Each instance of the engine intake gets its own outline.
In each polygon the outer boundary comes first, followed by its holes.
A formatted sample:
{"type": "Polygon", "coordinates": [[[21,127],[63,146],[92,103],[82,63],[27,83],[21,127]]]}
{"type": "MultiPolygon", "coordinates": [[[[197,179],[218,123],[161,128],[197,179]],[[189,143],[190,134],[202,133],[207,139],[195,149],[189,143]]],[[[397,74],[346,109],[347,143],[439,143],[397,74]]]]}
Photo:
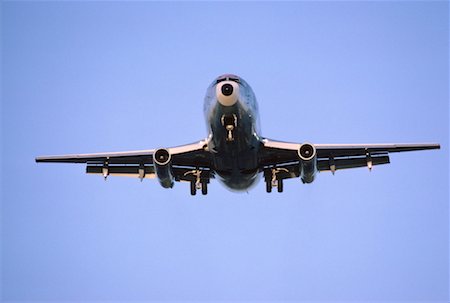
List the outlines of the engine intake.
{"type": "Polygon", "coordinates": [[[162,187],[167,188],[172,188],[174,184],[174,178],[172,172],[171,155],[167,149],[157,149],[153,155],[153,160],[155,168],[155,172],[158,179],[162,187]]]}
{"type": "Polygon", "coordinates": [[[315,175],[317,171],[317,154],[314,145],[309,143],[305,143],[300,146],[298,151],[298,155],[300,159],[300,176],[301,180],[305,183],[311,183],[314,181],[315,175]]]}

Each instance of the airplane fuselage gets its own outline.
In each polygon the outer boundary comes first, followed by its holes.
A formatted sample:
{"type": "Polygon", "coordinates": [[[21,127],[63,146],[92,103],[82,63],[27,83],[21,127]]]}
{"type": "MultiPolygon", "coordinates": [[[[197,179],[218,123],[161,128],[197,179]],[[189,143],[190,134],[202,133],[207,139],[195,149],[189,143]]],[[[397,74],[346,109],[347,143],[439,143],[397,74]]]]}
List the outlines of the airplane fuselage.
{"type": "Polygon", "coordinates": [[[211,153],[215,172],[224,185],[233,190],[246,190],[257,182],[259,178],[259,170],[258,155],[261,144],[258,109],[257,101],[252,89],[243,79],[233,75],[227,74],[219,77],[209,86],[205,98],[204,111],[208,129],[208,149],[211,153]],[[231,101],[226,99],[226,90],[224,95],[222,91],[227,86],[232,87],[231,101]]]}

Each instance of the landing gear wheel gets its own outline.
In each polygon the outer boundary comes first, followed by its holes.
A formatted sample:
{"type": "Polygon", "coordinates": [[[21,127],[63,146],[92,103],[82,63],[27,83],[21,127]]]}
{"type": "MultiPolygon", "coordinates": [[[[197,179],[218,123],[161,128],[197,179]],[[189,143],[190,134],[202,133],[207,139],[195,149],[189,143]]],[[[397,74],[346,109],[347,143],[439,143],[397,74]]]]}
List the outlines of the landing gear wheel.
{"type": "Polygon", "coordinates": [[[283,181],[282,179],[278,179],[277,182],[277,189],[279,193],[283,192],[283,181]]]}
{"type": "Polygon", "coordinates": [[[272,185],[271,180],[266,180],[266,191],[267,193],[271,193],[272,189],[272,185]]]}
{"type": "Polygon", "coordinates": [[[207,183],[208,182],[205,181],[201,182],[201,189],[202,195],[207,195],[208,192],[207,183]]]}
{"type": "Polygon", "coordinates": [[[192,196],[195,196],[196,194],[197,189],[196,188],[196,183],[194,182],[190,182],[190,192],[192,196]]]}

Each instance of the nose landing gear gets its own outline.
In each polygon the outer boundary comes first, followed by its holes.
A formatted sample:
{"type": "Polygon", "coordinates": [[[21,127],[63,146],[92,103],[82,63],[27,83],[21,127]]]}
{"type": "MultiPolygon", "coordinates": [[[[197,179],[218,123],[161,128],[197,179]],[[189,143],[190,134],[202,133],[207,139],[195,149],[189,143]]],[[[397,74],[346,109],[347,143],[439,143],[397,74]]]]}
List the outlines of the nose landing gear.
{"type": "Polygon", "coordinates": [[[226,140],[230,142],[230,141],[234,141],[234,131],[237,126],[237,117],[234,113],[233,115],[223,115],[221,119],[221,122],[222,124],[225,128],[227,132],[227,136],[226,140]]]}

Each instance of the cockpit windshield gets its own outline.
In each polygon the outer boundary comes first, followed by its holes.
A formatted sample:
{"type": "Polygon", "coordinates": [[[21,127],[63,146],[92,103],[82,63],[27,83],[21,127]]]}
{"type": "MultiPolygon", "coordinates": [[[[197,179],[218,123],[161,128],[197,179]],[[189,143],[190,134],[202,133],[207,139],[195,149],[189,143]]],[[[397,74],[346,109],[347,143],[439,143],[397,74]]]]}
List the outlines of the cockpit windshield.
{"type": "Polygon", "coordinates": [[[241,82],[239,77],[235,75],[227,74],[219,77],[218,78],[216,81],[216,85],[217,84],[224,81],[232,81],[238,83],[240,83],[241,82]]]}

